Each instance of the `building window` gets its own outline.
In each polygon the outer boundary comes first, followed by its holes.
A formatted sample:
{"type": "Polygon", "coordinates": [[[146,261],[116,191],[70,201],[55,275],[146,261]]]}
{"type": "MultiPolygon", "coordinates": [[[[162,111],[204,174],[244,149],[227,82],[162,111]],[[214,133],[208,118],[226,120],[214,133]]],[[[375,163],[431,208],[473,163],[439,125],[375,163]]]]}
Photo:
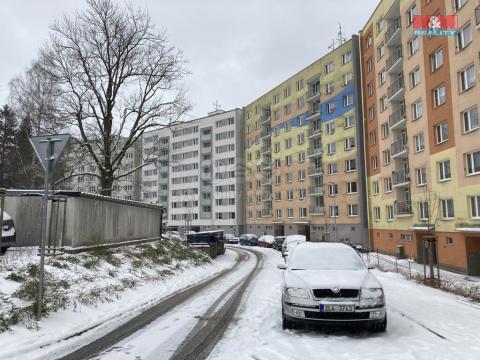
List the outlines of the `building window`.
{"type": "Polygon", "coordinates": [[[285,141],[285,148],[288,149],[292,147],[292,140],[291,138],[287,138],[285,141]]]}
{"type": "Polygon", "coordinates": [[[369,82],[371,83],[368,83],[367,88],[367,93],[370,98],[373,94],[373,86],[374,88],[373,82],[369,82]]]}
{"type": "Polygon", "coordinates": [[[474,195],[476,196],[471,196],[470,199],[471,217],[475,219],[480,219],[480,195],[474,195]]]}
{"type": "Polygon", "coordinates": [[[293,201],[293,192],[294,191],[291,190],[287,191],[287,200],[291,201],[292,199],[293,201]]]}
{"type": "Polygon", "coordinates": [[[347,182],[347,194],[352,194],[357,193],[357,182],[347,182]]]}
{"type": "Polygon", "coordinates": [[[351,172],[356,170],[356,159],[350,159],[345,161],[345,171],[347,172],[351,172]]]}
{"type": "Polygon", "coordinates": [[[438,144],[442,143],[448,140],[448,124],[446,121],[435,126],[436,142],[438,144]]]}
{"type": "Polygon", "coordinates": [[[335,163],[332,163],[328,164],[328,169],[329,175],[333,175],[337,174],[337,164],[335,163]]]}
{"type": "Polygon", "coordinates": [[[389,149],[383,151],[383,165],[386,166],[390,164],[391,162],[391,154],[389,149]]]}
{"type": "Polygon", "coordinates": [[[343,75],[343,86],[345,87],[349,85],[353,82],[353,73],[348,73],[343,75]]]}
{"type": "Polygon", "coordinates": [[[413,120],[416,120],[422,116],[423,114],[422,100],[418,100],[412,104],[412,114],[413,120]]]}
{"type": "Polygon", "coordinates": [[[417,153],[422,151],[425,149],[424,136],[423,132],[414,136],[415,152],[417,153]]]}
{"type": "Polygon", "coordinates": [[[335,132],[335,123],[333,121],[326,123],[326,130],[327,134],[334,134],[335,132]]]}
{"type": "Polygon", "coordinates": [[[337,205],[333,206],[329,206],[329,215],[331,218],[338,217],[339,215],[339,206],[337,205]]]}
{"type": "Polygon", "coordinates": [[[457,32],[457,50],[460,51],[462,50],[468,45],[472,42],[472,28],[470,24],[468,24],[465,26],[457,32]]]}
{"type": "Polygon", "coordinates": [[[282,216],[282,210],[280,209],[276,209],[276,218],[281,218],[282,216]]]}
{"type": "Polygon", "coordinates": [[[273,95],[273,100],[274,104],[278,104],[280,100],[280,99],[278,94],[274,94],[276,95],[273,95]]]}
{"type": "Polygon", "coordinates": [[[370,33],[367,37],[366,43],[366,47],[369,48],[371,47],[373,41],[372,36],[370,33]]]}
{"type": "Polygon", "coordinates": [[[291,90],[290,86],[289,86],[285,88],[284,91],[284,98],[286,98],[290,96],[291,94],[291,90]]]}
{"type": "Polygon", "coordinates": [[[292,163],[292,155],[289,155],[285,157],[285,161],[287,166],[290,166],[292,163]]]}
{"type": "Polygon", "coordinates": [[[327,112],[328,114],[332,114],[335,110],[336,107],[335,102],[331,102],[327,104],[327,112]]]}
{"type": "Polygon", "coordinates": [[[305,170],[301,170],[299,171],[298,172],[298,177],[299,181],[304,181],[305,179],[305,170]]]}
{"type": "Polygon", "coordinates": [[[442,85],[437,88],[433,90],[433,97],[434,107],[437,107],[443,104],[446,100],[446,89],[445,85],[442,85]]]}
{"type": "Polygon", "coordinates": [[[327,151],[328,155],[332,155],[336,153],[336,143],[329,143],[331,144],[327,144],[327,151]]]}
{"type": "Polygon", "coordinates": [[[415,54],[419,49],[419,41],[417,37],[415,35],[408,43],[408,48],[410,57],[411,56],[415,54]]]}
{"type": "Polygon", "coordinates": [[[277,185],[277,186],[281,184],[281,177],[280,175],[276,175],[275,178],[275,185],[277,185]]]}
{"type": "Polygon", "coordinates": [[[343,54],[342,55],[342,64],[346,64],[350,62],[351,62],[352,58],[352,53],[353,52],[349,51],[343,54]]]}
{"type": "Polygon", "coordinates": [[[459,78],[460,88],[461,92],[468,90],[474,86],[476,82],[475,69],[474,65],[473,64],[463,70],[459,73],[459,78]]]}
{"type": "Polygon", "coordinates": [[[446,244],[449,246],[453,245],[454,242],[452,237],[446,237],[446,244]]]}
{"type": "Polygon", "coordinates": [[[441,205],[442,215],[442,219],[446,220],[455,218],[454,217],[454,204],[453,199],[441,199],[441,205]]]}
{"type": "Polygon", "coordinates": [[[453,5],[454,11],[459,11],[457,10],[461,9],[468,0],[453,0],[453,5]]]}
{"type": "Polygon", "coordinates": [[[298,162],[302,163],[303,162],[305,161],[305,152],[299,152],[298,155],[298,162]]]}
{"type": "Polygon", "coordinates": [[[376,222],[380,221],[381,217],[381,212],[380,207],[376,207],[372,208],[374,209],[374,218],[376,222]]]}
{"type": "Polygon", "coordinates": [[[381,97],[380,100],[380,111],[382,112],[386,110],[388,106],[388,102],[386,94],[385,96],[381,97]]]}
{"type": "Polygon", "coordinates": [[[370,107],[368,111],[369,111],[369,120],[371,121],[375,119],[375,107],[374,105],[370,107]]]}
{"type": "Polygon", "coordinates": [[[388,122],[386,122],[381,125],[382,134],[382,138],[385,139],[389,137],[389,126],[388,122]]]}
{"type": "Polygon", "coordinates": [[[467,175],[476,175],[480,174],[480,149],[479,151],[475,151],[471,153],[466,154],[467,175]]]}
{"type": "Polygon", "coordinates": [[[334,67],[334,63],[332,62],[329,63],[324,66],[325,72],[325,74],[329,74],[333,72],[334,67]]]}
{"type": "Polygon", "coordinates": [[[305,208],[299,208],[299,217],[302,218],[306,218],[307,216],[307,209],[305,208]]]}
{"type": "Polygon", "coordinates": [[[371,164],[371,170],[376,170],[378,167],[378,159],[376,155],[370,158],[371,164]]]}
{"type": "Polygon", "coordinates": [[[386,207],[386,211],[387,221],[393,221],[394,217],[394,209],[392,205],[387,205],[386,207]]]}
{"type": "Polygon", "coordinates": [[[410,26],[413,22],[414,18],[417,13],[416,5],[413,5],[407,12],[406,14],[407,26],[410,26]]]}
{"type": "Polygon", "coordinates": [[[355,139],[354,137],[350,137],[345,139],[345,145],[344,149],[347,151],[352,149],[355,148],[355,139]]]}
{"type": "Polygon", "coordinates": [[[400,240],[405,241],[412,241],[413,238],[411,234],[400,234],[400,240]]]}
{"type": "Polygon", "coordinates": [[[467,133],[477,129],[480,127],[479,122],[478,106],[475,106],[465,111],[461,114],[462,122],[463,120],[463,127],[464,133],[467,133]]]}
{"type": "Polygon", "coordinates": [[[375,131],[371,131],[369,134],[370,145],[372,146],[376,144],[376,133],[375,131]]]}
{"type": "Polygon", "coordinates": [[[373,61],[371,57],[367,60],[367,71],[368,73],[372,71],[373,67],[373,61]]]}
{"type": "Polygon", "coordinates": [[[388,193],[392,191],[392,181],[391,177],[389,177],[384,179],[384,189],[385,193],[388,193]]]}
{"type": "Polygon", "coordinates": [[[356,204],[348,204],[348,216],[358,216],[358,205],[356,204]]]}
{"type": "Polygon", "coordinates": [[[305,199],[306,197],[306,189],[299,189],[299,199],[305,199]]]}
{"type": "Polygon", "coordinates": [[[410,77],[411,87],[413,88],[420,84],[420,70],[421,69],[417,68],[410,73],[410,77]]]}
{"type": "Polygon", "coordinates": [[[372,191],[373,195],[378,195],[379,193],[379,185],[378,181],[374,181],[373,183],[372,181],[372,191]]]}
{"type": "Polygon", "coordinates": [[[417,168],[416,170],[416,174],[417,186],[423,186],[427,184],[426,169],[427,168],[423,167],[421,168],[417,168]]]}
{"type": "Polygon", "coordinates": [[[445,160],[437,163],[438,173],[438,177],[439,181],[443,181],[450,180],[451,178],[451,173],[450,160],[445,160]]]}
{"type": "Polygon", "coordinates": [[[430,55],[431,67],[432,72],[436,71],[439,68],[443,65],[443,49],[441,48],[439,49],[437,49],[434,53],[430,55]]]}
{"type": "Polygon", "coordinates": [[[419,219],[422,220],[427,220],[429,217],[429,211],[428,202],[420,202],[419,205],[419,219]]]}
{"type": "Polygon", "coordinates": [[[288,208],[287,211],[287,216],[288,218],[292,218],[294,217],[293,208],[288,208]]]}
{"type": "Polygon", "coordinates": [[[298,80],[296,83],[296,87],[297,91],[299,91],[303,89],[304,85],[304,80],[302,79],[298,80]]]}
{"type": "Polygon", "coordinates": [[[329,184],[328,186],[329,192],[329,196],[334,196],[338,195],[338,184],[329,184]]]}
{"type": "Polygon", "coordinates": [[[291,172],[287,172],[286,175],[286,181],[287,183],[292,182],[293,182],[293,174],[291,172]]]}
{"type": "Polygon", "coordinates": [[[377,61],[383,58],[385,54],[385,47],[383,41],[377,48],[377,61]]]}
{"type": "Polygon", "coordinates": [[[344,122],[344,127],[345,129],[348,128],[352,127],[354,124],[354,116],[352,115],[345,117],[344,122]]]}

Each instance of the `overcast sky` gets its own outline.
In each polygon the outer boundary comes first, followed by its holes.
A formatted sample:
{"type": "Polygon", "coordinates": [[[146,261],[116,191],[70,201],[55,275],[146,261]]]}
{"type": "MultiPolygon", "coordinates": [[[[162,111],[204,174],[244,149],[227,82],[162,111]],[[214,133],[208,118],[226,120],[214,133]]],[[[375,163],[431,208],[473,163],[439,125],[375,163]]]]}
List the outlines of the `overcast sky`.
{"type": "MultiPolygon", "coordinates": [[[[216,100],[224,110],[245,106],[290,76],[308,65],[329,51],[328,47],[336,36],[340,22],[347,37],[357,33],[366,22],[379,0],[244,0],[240,1],[214,0],[135,0],[131,2],[148,9],[154,22],[159,29],[166,28],[169,40],[183,51],[189,61],[188,68],[192,73],[184,80],[193,106],[191,117],[201,117],[213,110],[213,104],[216,100]]],[[[80,0],[3,0],[0,15],[0,105],[7,102],[9,80],[25,70],[36,56],[39,46],[48,39],[49,26],[54,20],[85,6],[85,2],[80,0]]]]}

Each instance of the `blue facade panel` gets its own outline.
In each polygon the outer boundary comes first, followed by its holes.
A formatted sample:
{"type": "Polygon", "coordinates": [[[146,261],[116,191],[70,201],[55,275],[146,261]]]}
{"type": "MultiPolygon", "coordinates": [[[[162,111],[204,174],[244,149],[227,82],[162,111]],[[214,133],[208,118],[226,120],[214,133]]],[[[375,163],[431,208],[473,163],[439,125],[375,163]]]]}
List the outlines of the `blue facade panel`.
{"type": "Polygon", "coordinates": [[[329,100],[324,102],[321,102],[320,107],[321,118],[321,122],[327,122],[334,119],[339,117],[352,110],[355,106],[355,100],[356,96],[355,91],[353,85],[350,85],[343,90],[338,94],[329,100]],[[352,104],[344,108],[344,99],[348,94],[352,94],[353,98],[352,104]],[[334,113],[328,114],[327,109],[327,104],[331,103],[335,103],[335,108],[334,113]]]}

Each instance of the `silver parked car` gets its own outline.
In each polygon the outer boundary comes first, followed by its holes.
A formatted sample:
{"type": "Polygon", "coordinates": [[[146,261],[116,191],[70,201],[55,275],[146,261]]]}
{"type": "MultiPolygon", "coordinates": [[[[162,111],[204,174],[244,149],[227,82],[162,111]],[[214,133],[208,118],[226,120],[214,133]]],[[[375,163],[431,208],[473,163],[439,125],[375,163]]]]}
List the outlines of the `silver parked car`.
{"type": "Polygon", "coordinates": [[[372,331],[386,331],[387,320],[384,291],[381,284],[369,270],[355,250],[345,244],[333,243],[300,243],[291,250],[286,264],[277,265],[279,269],[284,269],[282,289],[282,309],[283,329],[292,328],[297,323],[311,323],[331,325],[336,324],[345,324],[358,326],[367,325],[372,331]]]}

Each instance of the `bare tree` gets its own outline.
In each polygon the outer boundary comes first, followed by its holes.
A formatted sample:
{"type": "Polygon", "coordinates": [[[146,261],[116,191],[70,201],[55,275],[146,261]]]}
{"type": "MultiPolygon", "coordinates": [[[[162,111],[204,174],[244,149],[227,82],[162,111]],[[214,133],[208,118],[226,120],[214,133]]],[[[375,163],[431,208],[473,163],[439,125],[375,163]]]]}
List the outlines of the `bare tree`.
{"type": "Polygon", "coordinates": [[[186,73],[182,53],[169,43],[164,32],[156,32],[147,12],[128,5],[121,6],[111,0],[87,0],[88,8],[81,12],[77,12],[74,18],[65,17],[51,26],[50,40],[40,51],[40,61],[46,72],[58,88],[57,103],[60,116],[68,122],[98,168],[99,172],[91,175],[99,177],[102,195],[111,195],[113,182],[133,173],[145,164],[123,172],[121,163],[128,149],[132,147],[145,131],[166,127],[176,122],[189,108],[180,82],[186,73]]]}

